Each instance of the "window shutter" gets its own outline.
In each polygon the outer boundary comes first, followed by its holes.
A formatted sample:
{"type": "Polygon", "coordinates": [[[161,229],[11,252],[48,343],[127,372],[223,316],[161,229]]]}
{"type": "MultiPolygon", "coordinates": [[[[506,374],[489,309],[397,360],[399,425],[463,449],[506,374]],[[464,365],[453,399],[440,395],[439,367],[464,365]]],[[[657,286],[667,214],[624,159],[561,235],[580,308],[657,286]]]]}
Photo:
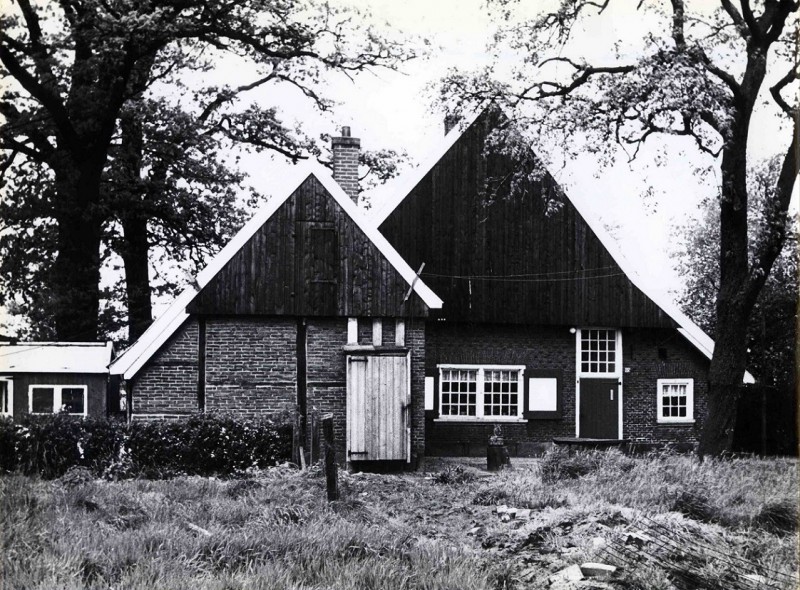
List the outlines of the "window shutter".
{"type": "Polygon", "coordinates": [[[534,369],[527,369],[525,375],[525,407],[524,418],[529,419],[561,419],[563,379],[563,374],[561,370],[534,369]]]}
{"type": "Polygon", "coordinates": [[[425,413],[426,417],[439,418],[439,401],[438,380],[438,376],[425,376],[425,413]]]}

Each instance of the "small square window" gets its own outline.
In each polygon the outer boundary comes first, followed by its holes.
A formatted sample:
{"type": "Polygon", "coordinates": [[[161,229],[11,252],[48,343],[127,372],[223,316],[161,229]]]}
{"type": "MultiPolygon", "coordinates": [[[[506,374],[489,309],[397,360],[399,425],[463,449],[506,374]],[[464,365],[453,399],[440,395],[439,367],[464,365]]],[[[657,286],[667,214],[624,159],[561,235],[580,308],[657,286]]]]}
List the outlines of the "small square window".
{"type": "Polygon", "coordinates": [[[693,407],[693,379],[658,379],[657,384],[657,421],[661,423],[689,423],[694,422],[693,407]]]}

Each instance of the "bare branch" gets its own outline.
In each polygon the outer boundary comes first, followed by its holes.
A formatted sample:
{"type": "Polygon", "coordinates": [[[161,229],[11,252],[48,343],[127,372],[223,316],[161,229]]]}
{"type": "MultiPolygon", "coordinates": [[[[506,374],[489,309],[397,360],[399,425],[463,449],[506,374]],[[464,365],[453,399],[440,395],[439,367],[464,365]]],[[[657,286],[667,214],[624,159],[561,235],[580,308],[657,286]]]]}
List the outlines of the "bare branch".
{"type": "Polygon", "coordinates": [[[216,98],[205,107],[199,117],[199,121],[206,121],[211,114],[224,104],[230,102],[239,94],[260,86],[276,78],[276,74],[273,72],[249,84],[243,85],[235,89],[229,89],[218,94],[216,98]]]}
{"type": "Polygon", "coordinates": [[[793,106],[790,106],[780,93],[789,84],[798,79],[798,65],[796,64],[790,71],[773,86],[770,88],[770,92],[777,105],[788,115],[794,119],[800,118],[800,110],[797,105],[793,106]]]}
{"type": "Polygon", "coordinates": [[[730,17],[739,32],[741,37],[746,40],[749,40],[751,36],[751,32],[747,24],[741,14],[731,2],[730,0],[720,0],[722,6],[725,11],[730,17]]]}
{"type": "Polygon", "coordinates": [[[793,126],[792,140],[785,153],[774,189],[774,197],[770,199],[771,205],[765,212],[766,222],[763,227],[745,289],[747,299],[754,303],[770,271],[775,260],[780,253],[785,239],[787,228],[787,213],[793,190],[800,168],[800,147],[799,143],[800,121],[795,118],[793,126]]]}

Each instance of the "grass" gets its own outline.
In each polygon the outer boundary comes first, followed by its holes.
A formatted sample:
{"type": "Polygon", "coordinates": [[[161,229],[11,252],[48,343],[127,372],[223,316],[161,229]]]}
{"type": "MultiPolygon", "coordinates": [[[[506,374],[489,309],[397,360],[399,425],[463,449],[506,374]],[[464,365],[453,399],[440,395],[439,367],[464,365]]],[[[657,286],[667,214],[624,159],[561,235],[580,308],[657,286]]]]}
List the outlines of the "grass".
{"type": "Polygon", "coordinates": [[[547,587],[549,576],[574,563],[600,561],[621,567],[610,588],[797,588],[797,463],[792,460],[738,459],[700,462],[687,456],[661,455],[631,458],[612,451],[580,454],[550,453],[538,464],[490,475],[468,467],[446,466],[432,474],[342,474],[340,502],[325,502],[324,479],[315,469],[302,472],[285,467],[258,472],[244,481],[186,477],[163,481],[104,482],[73,474],[52,482],[15,475],[0,478],[0,531],[3,547],[0,575],[4,588],[176,588],[229,589],[237,588],[342,589],[358,588],[471,589],[547,587]],[[493,513],[497,504],[531,509],[531,519],[505,521],[493,513]]]}

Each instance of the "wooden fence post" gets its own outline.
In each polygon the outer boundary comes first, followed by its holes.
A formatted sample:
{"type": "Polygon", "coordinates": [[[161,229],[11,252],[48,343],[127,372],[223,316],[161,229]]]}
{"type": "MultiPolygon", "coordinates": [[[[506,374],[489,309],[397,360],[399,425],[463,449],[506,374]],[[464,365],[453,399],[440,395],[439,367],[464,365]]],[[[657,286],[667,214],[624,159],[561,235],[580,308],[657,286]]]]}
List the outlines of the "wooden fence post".
{"type": "Polygon", "coordinates": [[[338,485],[338,476],[337,467],[335,459],[335,446],[332,414],[328,414],[322,417],[322,422],[324,441],[325,472],[326,476],[327,497],[330,502],[339,498],[338,485]]]}

